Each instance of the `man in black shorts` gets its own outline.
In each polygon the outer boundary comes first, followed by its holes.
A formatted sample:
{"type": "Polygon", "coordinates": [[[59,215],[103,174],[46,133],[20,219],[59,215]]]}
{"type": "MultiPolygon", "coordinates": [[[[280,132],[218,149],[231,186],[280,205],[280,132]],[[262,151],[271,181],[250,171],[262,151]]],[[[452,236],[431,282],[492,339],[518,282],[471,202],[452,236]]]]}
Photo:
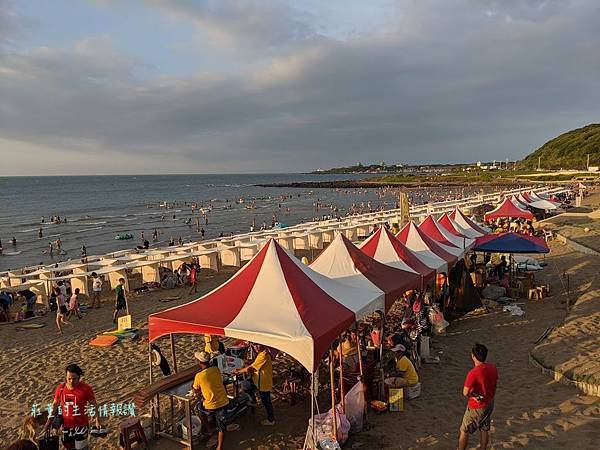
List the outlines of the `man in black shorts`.
{"type": "Polygon", "coordinates": [[[128,315],[128,310],[127,305],[125,287],[125,279],[120,277],[119,283],[114,290],[115,292],[115,308],[113,316],[113,323],[116,324],[117,322],[117,317],[120,310],[127,310],[128,315]]]}
{"type": "Polygon", "coordinates": [[[62,383],[56,388],[52,405],[52,409],[44,428],[46,431],[51,425],[59,407],[62,411],[63,423],[62,421],[63,441],[63,445],[65,449],[70,449],[83,450],[88,448],[89,416],[91,415],[95,416],[96,427],[101,428],[97,402],[91,386],[80,380],[83,374],[82,368],[75,364],[71,364],[66,367],[66,381],[62,383]]]}

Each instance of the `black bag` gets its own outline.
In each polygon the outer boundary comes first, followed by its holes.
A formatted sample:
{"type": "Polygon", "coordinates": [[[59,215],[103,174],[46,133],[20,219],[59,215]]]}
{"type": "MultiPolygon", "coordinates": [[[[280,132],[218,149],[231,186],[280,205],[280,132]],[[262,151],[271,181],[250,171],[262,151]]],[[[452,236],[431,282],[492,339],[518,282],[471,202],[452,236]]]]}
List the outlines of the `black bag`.
{"type": "Polygon", "coordinates": [[[43,438],[38,440],[38,446],[39,450],[59,450],[59,436],[51,436],[49,430],[47,430],[43,438]]]}

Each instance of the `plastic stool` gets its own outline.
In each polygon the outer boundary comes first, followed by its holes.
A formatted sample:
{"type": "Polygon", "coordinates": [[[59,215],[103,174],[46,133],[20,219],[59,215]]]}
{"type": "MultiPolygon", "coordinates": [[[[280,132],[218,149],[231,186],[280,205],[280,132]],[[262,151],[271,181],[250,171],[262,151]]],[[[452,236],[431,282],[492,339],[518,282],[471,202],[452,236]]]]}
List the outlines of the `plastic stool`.
{"type": "Polygon", "coordinates": [[[131,418],[119,423],[119,429],[120,433],[119,440],[120,446],[125,450],[132,450],[132,444],[135,443],[147,449],[148,447],[148,442],[140,422],[138,418],[131,418]]]}
{"type": "Polygon", "coordinates": [[[541,300],[541,294],[539,290],[535,288],[531,289],[529,289],[528,294],[528,299],[531,300],[541,300]]]}

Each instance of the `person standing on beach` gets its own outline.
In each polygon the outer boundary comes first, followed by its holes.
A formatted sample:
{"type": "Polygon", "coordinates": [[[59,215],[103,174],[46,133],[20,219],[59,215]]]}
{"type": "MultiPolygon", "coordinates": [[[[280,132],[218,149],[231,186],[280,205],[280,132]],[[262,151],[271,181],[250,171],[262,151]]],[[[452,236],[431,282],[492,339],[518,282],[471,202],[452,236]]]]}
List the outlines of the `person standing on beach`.
{"type": "Polygon", "coordinates": [[[116,298],[115,299],[115,309],[113,315],[113,323],[116,324],[117,322],[117,317],[120,310],[127,310],[127,305],[125,289],[125,279],[120,277],[119,283],[115,289],[114,288],[116,298]]]}
{"type": "Polygon", "coordinates": [[[95,424],[97,428],[101,428],[98,405],[92,387],[80,380],[84,372],[77,364],[69,364],[66,368],[66,381],[56,388],[50,414],[44,427],[44,431],[48,430],[55,416],[60,408],[63,419],[62,427],[63,445],[65,449],[88,449],[89,416],[95,417],[95,424]]]}
{"type": "Polygon", "coordinates": [[[68,325],[73,325],[68,321],[67,321],[65,317],[68,311],[66,305],[65,297],[61,291],[60,287],[55,288],[56,301],[57,305],[56,322],[59,334],[62,334],[62,329],[61,325],[65,324],[68,325]]]}
{"type": "Polygon", "coordinates": [[[489,433],[491,422],[491,417],[494,406],[494,400],[498,376],[498,372],[496,366],[485,362],[487,358],[488,350],[485,345],[477,343],[473,346],[471,353],[471,357],[474,367],[467,375],[463,389],[463,395],[468,398],[468,404],[461,424],[460,431],[458,449],[464,450],[468,447],[469,436],[479,429],[480,437],[480,449],[486,449],[489,441],[489,433]]]}
{"type": "Polygon", "coordinates": [[[252,404],[256,404],[256,392],[258,391],[263,405],[267,414],[267,418],[261,421],[261,424],[265,426],[273,426],[275,423],[274,411],[271,398],[271,393],[273,386],[273,377],[271,356],[267,348],[263,345],[259,344],[255,344],[255,348],[257,352],[257,356],[251,365],[233,371],[234,374],[252,373],[252,378],[244,382],[243,391],[249,395],[252,400],[252,404]]]}
{"type": "Polygon", "coordinates": [[[81,319],[82,317],[79,306],[80,289],[76,288],[73,293],[69,300],[68,315],[69,319],[72,315],[77,315],[78,319],[82,320],[81,319]]]}
{"type": "Polygon", "coordinates": [[[100,308],[101,304],[100,302],[100,298],[102,287],[103,282],[96,272],[92,272],[92,300],[90,308],[100,308]]]}

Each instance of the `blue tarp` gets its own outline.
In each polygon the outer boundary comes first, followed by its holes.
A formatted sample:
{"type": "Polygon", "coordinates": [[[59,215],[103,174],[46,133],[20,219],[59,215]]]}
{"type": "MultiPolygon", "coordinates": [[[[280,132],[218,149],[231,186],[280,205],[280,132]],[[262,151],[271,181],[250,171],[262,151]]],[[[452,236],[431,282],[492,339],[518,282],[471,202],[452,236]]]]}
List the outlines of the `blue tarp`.
{"type": "Polygon", "coordinates": [[[549,249],[544,240],[540,238],[517,233],[509,232],[500,234],[490,234],[476,239],[475,244],[472,250],[477,251],[496,253],[549,253],[549,249]]]}

